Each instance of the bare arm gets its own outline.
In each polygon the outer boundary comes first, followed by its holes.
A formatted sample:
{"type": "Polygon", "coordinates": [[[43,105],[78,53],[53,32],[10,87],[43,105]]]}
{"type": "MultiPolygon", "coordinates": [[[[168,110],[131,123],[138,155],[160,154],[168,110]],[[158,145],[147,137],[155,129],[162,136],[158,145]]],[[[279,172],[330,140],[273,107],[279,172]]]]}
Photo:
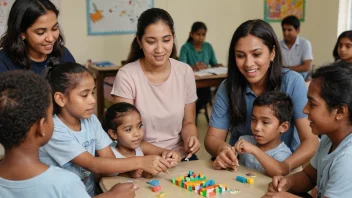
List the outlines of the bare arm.
{"type": "Polygon", "coordinates": [[[209,126],[208,129],[207,133],[205,137],[204,144],[206,149],[208,153],[215,157],[223,150],[227,148],[232,147],[227,143],[225,141],[227,134],[227,130],[224,130],[212,127],[213,126],[209,126]]]}
{"type": "Polygon", "coordinates": [[[311,69],[312,61],[313,60],[305,60],[304,62],[303,60],[303,64],[295,66],[290,66],[289,69],[290,69],[297,72],[306,72],[310,70],[311,69]]]}
{"type": "Polygon", "coordinates": [[[184,141],[188,139],[187,138],[191,136],[196,136],[196,138],[198,134],[195,122],[195,102],[188,104],[185,105],[184,112],[184,118],[182,124],[181,134],[182,138],[184,141]]]}
{"type": "Polygon", "coordinates": [[[271,177],[277,176],[280,175],[286,175],[290,172],[289,171],[288,165],[283,162],[280,162],[268,155],[260,149],[259,148],[255,146],[254,152],[252,153],[265,170],[266,174],[271,177]]]}
{"type": "Polygon", "coordinates": [[[156,174],[160,172],[165,172],[169,166],[168,162],[164,159],[159,156],[152,155],[148,156],[140,157],[133,157],[117,159],[118,158],[104,157],[96,157],[92,155],[86,151],[71,160],[74,164],[92,172],[98,174],[105,174],[127,172],[133,170],[140,169],[144,170],[153,174],[156,174]]]}
{"type": "Polygon", "coordinates": [[[317,172],[316,168],[315,170],[310,164],[304,168],[303,171],[297,173],[287,177],[288,182],[289,186],[289,192],[295,193],[306,192],[310,191],[312,189],[316,186],[317,172]]]}
{"type": "Polygon", "coordinates": [[[318,146],[319,140],[318,142],[318,137],[311,132],[311,128],[309,126],[309,122],[307,118],[301,118],[295,120],[295,125],[297,129],[298,133],[301,143],[293,154],[283,162],[289,166],[289,170],[291,170],[300,166],[309,161],[313,156],[318,146]]]}
{"type": "Polygon", "coordinates": [[[198,138],[198,133],[197,128],[195,122],[195,102],[188,104],[185,105],[184,110],[184,116],[182,124],[181,135],[182,139],[184,142],[185,151],[189,153],[187,157],[187,158],[191,157],[191,154],[198,152],[200,148],[200,144],[198,138]]]}
{"type": "Polygon", "coordinates": [[[142,141],[142,143],[140,145],[141,151],[142,149],[143,154],[148,155],[160,155],[165,151],[170,151],[167,149],[161,148],[154,145],[150,143],[142,141]]]}

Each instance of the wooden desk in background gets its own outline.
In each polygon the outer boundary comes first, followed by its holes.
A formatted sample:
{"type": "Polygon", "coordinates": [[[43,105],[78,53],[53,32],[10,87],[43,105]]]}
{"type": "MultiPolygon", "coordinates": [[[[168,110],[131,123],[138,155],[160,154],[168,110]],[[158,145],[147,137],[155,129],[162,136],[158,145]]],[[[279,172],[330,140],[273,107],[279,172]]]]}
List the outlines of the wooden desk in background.
{"type": "Polygon", "coordinates": [[[93,76],[96,80],[96,86],[97,106],[97,116],[100,121],[104,120],[103,119],[104,111],[104,78],[110,76],[116,76],[117,71],[122,67],[120,66],[101,67],[93,65],[89,65],[88,68],[89,71],[92,72],[93,76]]]}
{"type": "Polygon", "coordinates": [[[125,176],[103,177],[100,182],[100,186],[104,192],[108,191],[111,187],[120,182],[124,182],[133,181],[139,188],[136,192],[136,198],[144,198],[148,197],[155,198],[161,192],[165,192],[165,198],[195,197],[203,197],[199,195],[177,186],[171,182],[172,178],[183,175],[187,175],[190,170],[196,173],[202,173],[209,179],[213,179],[216,184],[227,184],[230,189],[234,190],[237,189],[241,191],[237,194],[231,194],[229,191],[215,197],[231,198],[236,197],[246,198],[261,197],[267,192],[268,183],[272,181],[270,177],[257,173],[256,175],[254,184],[241,183],[235,180],[236,176],[248,177],[244,174],[251,173],[256,172],[241,165],[237,171],[219,170],[214,170],[211,165],[212,161],[196,160],[198,161],[182,162],[179,165],[173,168],[168,170],[168,174],[161,173],[157,176],[151,179],[159,180],[161,188],[160,192],[152,192],[150,185],[146,183],[149,179],[141,178],[135,179],[125,176]]]}
{"type": "MultiPolygon", "coordinates": [[[[88,69],[93,75],[96,80],[96,85],[97,107],[97,116],[100,121],[102,121],[104,113],[104,78],[110,76],[116,76],[116,74],[121,67],[122,66],[102,67],[97,66],[93,65],[89,65],[88,69]]],[[[223,74],[219,75],[213,75],[198,77],[200,76],[195,76],[196,84],[197,88],[212,87],[218,87],[223,80],[226,79],[227,74],[223,74]]]]}

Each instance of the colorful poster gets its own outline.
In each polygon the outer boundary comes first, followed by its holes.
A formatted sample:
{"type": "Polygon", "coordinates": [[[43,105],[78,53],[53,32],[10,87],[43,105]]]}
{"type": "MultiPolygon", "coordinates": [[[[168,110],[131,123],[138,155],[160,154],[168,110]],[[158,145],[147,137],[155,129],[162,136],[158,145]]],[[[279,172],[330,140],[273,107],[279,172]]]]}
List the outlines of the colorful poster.
{"type": "Polygon", "coordinates": [[[270,22],[281,22],[281,20],[287,16],[292,15],[298,16],[297,17],[301,20],[299,21],[304,21],[305,9],[305,0],[264,0],[264,20],[270,22]]]}
{"type": "Polygon", "coordinates": [[[131,34],[136,32],[138,18],[141,13],[150,8],[153,7],[153,0],[87,0],[87,9],[88,35],[95,35],[118,34],[131,34]]]}

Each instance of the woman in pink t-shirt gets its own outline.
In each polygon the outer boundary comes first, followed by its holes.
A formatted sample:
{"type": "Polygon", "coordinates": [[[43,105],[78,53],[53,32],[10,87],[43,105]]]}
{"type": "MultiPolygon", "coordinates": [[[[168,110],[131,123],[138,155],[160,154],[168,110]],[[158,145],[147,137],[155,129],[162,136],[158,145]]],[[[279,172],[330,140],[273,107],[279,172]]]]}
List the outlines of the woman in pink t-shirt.
{"type": "Polygon", "coordinates": [[[143,123],[145,123],[145,135],[144,140],[163,148],[180,151],[183,157],[191,160],[197,158],[194,154],[200,149],[200,145],[197,135],[197,129],[195,123],[195,102],[197,99],[194,75],[192,69],[186,64],[171,58],[177,52],[174,43],[174,25],[173,20],[169,14],[165,10],[157,8],[151,8],[142,13],[138,20],[136,37],[133,41],[127,63],[117,74],[115,80],[111,94],[112,94],[115,102],[127,102],[135,105],[141,112],[143,123]]]}

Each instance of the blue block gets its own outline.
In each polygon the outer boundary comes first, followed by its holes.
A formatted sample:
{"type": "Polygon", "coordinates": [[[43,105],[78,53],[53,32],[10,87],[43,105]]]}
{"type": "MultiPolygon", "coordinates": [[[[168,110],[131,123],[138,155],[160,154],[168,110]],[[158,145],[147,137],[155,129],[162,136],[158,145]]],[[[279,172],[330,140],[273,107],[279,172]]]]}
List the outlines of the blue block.
{"type": "Polygon", "coordinates": [[[242,183],[247,183],[247,179],[246,178],[241,176],[237,176],[236,179],[236,181],[238,181],[242,183]]]}

